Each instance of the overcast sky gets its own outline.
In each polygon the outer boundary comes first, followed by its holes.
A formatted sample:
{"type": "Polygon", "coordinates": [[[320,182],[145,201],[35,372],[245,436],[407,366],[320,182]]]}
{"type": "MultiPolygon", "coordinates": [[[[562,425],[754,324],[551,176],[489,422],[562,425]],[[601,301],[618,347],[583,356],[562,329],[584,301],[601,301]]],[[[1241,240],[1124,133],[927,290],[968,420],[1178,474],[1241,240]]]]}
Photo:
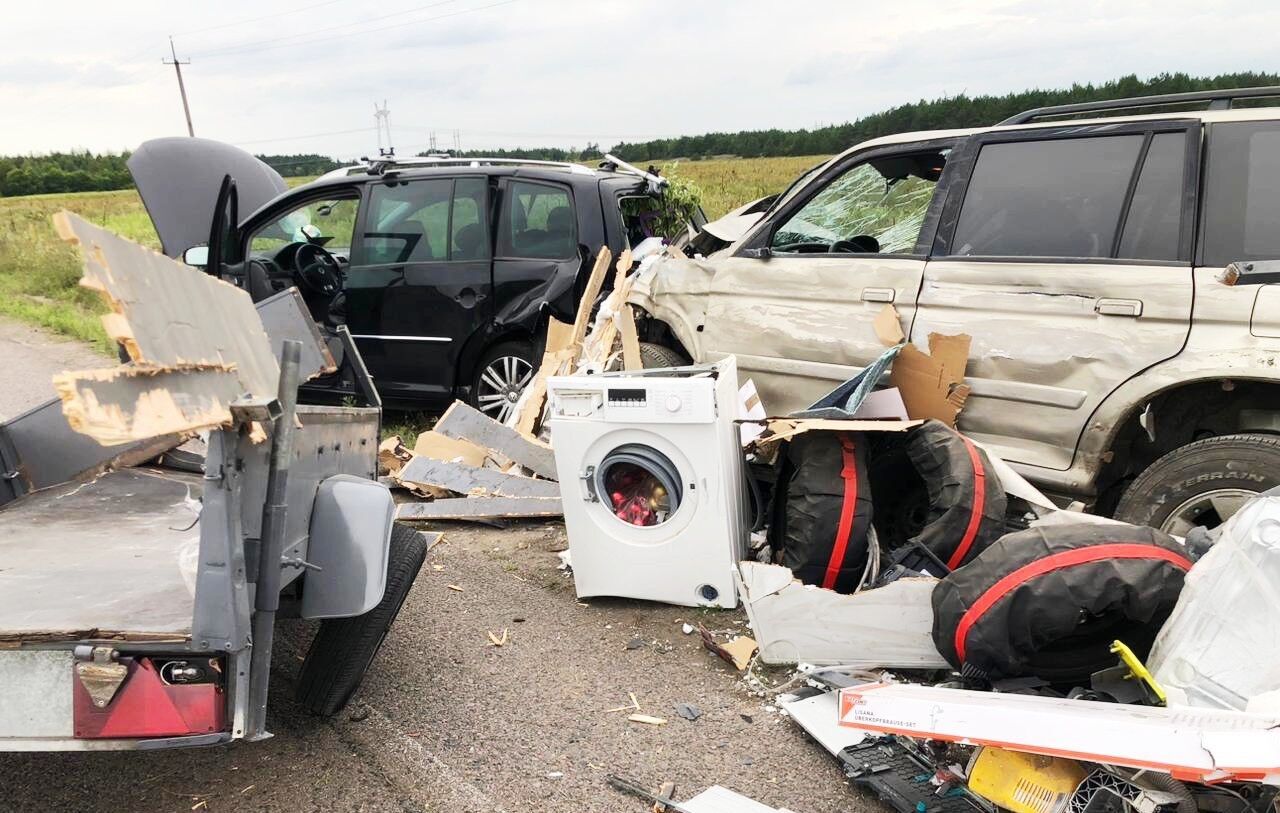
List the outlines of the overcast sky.
{"type": "Polygon", "coordinates": [[[221,0],[209,2],[71,0],[63,3],[5,2],[0,55],[0,155],[87,147],[94,151],[130,149],[149,138],[186,132],[173,68],[162,65],[172,33],[184,67],[196,133],[267,153],[317,152],[347,157],[375,152],[374,101],[388,100],[394,144],[404,155],[427,148],[433,128],[441,147],[451,146],[456,128],[464,148],[599,144],[719,130],[809,127],[852,119],[899,103],[956,94],[994,93],[1172,71],[1203,74],[1279,68],[1273,35],[1280,30],[1280,4],[1264,2],[1053,2],[978,0],[863,2],[789,0],[678,0],[326,0],[221,0]]]}

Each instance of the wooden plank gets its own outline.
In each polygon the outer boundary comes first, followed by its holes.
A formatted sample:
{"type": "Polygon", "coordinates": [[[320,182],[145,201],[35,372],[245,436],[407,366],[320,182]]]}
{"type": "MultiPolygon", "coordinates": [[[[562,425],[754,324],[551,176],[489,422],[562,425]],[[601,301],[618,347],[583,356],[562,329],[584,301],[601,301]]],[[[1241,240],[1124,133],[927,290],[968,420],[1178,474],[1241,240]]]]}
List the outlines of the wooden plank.
{"type": "Polygon", "coordinates": [[[416,503],[403,503],[398,506],[396,518],[405,521],[428,520],[450,520],[556,517],[562,515],[561,500],[557,498],[472,497],[447,499],[416,503]]]}
{"type": "Polygon", "coordinates": [[[569,343],[576,344],[581,343],[587,334],[591,315],[595,301],[599,294],[612,257],[612,255],[607,246],[602,246],[587,282],[583,295],[580,301],[569,343]]]}
{"type": "Polygon", "coordinates": [[[619,324],[622,343],[623,370],[637,370],[642,368],[642,363],[636,325],[632,308],[629,304],[623,304],[619,313],[619,324]]]}
{"type": "Polygon", "coordinates": [[[553,317],[548,319],[546,346],[540,366],[533,380],[522,395],[518,413],[513,425],[522,435],[534,437],[545,401],[547,377],[558,374],[562,357],[572,341],[572,326],[562,322],[553,317]]]}
{"type": "Polygon", "coordinates": [[[559,487],[556,482],[509,474],[500,471],[467,465],[463,463],[433,459],[428,457],[416,456],[403,467],[398,476],[399,481],[444,488],[468,496],[493,496],[554,498],[559,496],[559,487]]]}
{"type": "Polygon", "coordinates": [[[469,441],[486,449],[492,450],[542,476],[552,479],[557,479],[554,457],[551,447],[498,422],[481,413],[463,402],[455,401],[435,425],[434,431],[449,437],[469,441]]]}

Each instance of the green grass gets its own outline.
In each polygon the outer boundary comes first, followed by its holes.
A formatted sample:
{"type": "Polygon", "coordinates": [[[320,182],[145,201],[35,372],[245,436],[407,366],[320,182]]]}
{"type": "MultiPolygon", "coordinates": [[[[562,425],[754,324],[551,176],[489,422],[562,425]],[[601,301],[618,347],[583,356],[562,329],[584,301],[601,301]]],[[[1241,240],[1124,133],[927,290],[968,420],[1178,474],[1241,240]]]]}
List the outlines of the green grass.
{"type": "MultiPolygon", "coordinates": [[[[50,221],[53,214],[65,208],[96,224],[159,250],[158,238],[135,190],[115,191],[0,198],[0,314],[17,318],[87,343],[110,356],[117,352],[101,327],[100,317],[106,307],[95,293],[79,287],[80,261],[77,251],[57,238],[50,221]]],[[[816,156],[671,162],[664,166],[665,173],[692,180],[701,190],[704,211],[712,220],[747,202],[782,191],[795,177],[824,158],[816,156]]],[[[387,427],[394,433],[398,432],[410,447],[424,423],[419,415],[406,415],[404,423],[387,427]]],[[[291,188],[313,179],[289,178],[291,188]]]]}

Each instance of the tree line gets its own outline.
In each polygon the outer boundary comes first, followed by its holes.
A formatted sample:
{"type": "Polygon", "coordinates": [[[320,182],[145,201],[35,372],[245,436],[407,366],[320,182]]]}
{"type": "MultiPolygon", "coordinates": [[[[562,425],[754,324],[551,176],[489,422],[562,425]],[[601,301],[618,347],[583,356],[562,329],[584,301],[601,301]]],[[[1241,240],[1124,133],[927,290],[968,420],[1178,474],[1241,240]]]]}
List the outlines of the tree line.
{"type": "MultiPolygon", "coordinates": [[[[959,96],[905,104],[849,122],[819,128],[792,130],[774,129],[705,134],[614,145],[608,152],[633,162],[679,158],[703,158],[720,155],[748,157],[834,154],[867,139],[898,132],[988,126],[1029,108],[1149,95],[1280,84],[1280,73],[1245,72],[1195,78],[1184,73],[1166,73],[1144,80],[1132,74],[1103,84],[1076,84],[1067,89],[1045,90],[1036,89],[1003,95],[959,96]]],[[[86,151],[22,156],[0,156],[0,196],[124,189],[133,186],[126,164],[130,153],[98,154],[86,151]]],[[[583,148],[523,148],[472,150],[456,153],[463,157],[514,157],[561,161],[595,161],[604,155],[597,143],[583,148]]],[[[286,177],[315,176],[351,163],[320,154],[261,155],[257,156],[286,177]]],[[[1275,100],[1259,100],[1256,104],[1274,104],[1275,100]]]]}

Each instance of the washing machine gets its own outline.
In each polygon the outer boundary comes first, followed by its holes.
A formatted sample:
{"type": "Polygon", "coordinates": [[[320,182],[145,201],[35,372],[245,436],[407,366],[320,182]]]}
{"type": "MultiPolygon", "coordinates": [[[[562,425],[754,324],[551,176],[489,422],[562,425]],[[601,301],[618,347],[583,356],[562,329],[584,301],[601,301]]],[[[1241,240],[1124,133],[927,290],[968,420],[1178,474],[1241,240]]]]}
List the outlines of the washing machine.
{"type": "Polygon", "coordinates": [[[735,607],[738,603],[732,571],[744,554],[747,532],[743,461],[738,428],[738,388],[736,366],[732,357],[711,365],[586,376],[551,377],[548,381],[551,429],[577,596],[631,597],[687,606],[735,607]]]}

